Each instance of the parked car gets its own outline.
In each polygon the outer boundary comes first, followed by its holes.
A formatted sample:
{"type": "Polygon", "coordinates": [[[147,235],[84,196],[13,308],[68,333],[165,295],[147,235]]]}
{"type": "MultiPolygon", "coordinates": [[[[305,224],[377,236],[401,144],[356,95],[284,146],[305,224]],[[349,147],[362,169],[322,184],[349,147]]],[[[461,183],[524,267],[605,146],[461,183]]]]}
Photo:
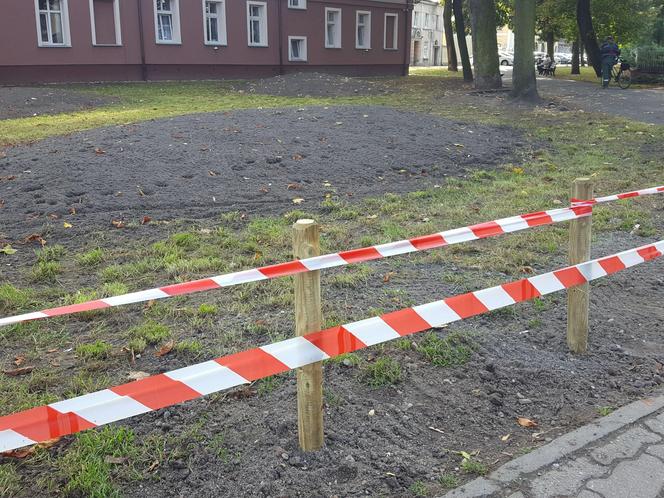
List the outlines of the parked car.
{"type": "Polygon", "coordinates": [[[534,61],[537,63],[544,59],[546,55],[546,53],[544,52],[534,51],[533,53],[534,61]]]}
{"type": "Polygon", "coordinates": [[[509,66],[514,64],[514,55],[506,52],[499,52],[499,62],[501,66],[509,66]]]}
{"type": "Polygon", "coordinates": [[[572,60],[572,54],[570,53],[554,53],[554,60],[559,64],[571,64],[572,60]]]}

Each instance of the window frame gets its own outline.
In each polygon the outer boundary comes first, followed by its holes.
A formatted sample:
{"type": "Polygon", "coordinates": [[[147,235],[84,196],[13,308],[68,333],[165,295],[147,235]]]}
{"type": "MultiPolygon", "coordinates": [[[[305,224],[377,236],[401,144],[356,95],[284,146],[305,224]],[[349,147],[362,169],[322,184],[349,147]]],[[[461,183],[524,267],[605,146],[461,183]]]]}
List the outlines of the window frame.
{"type": "Polygon", "coordinates": [[[97,43],[95,14],[94,7],[94,0],[89,0],[89,4],[91,25],[91,29],[92,45],[101,47],[108,46],[112,47],[115,46],[122,46],[121,20],[120,15],[119,0],[113,0],[115,39],[115,43],[111,44],[103,44],[97,43]]]}
{"type": "Polygon", "coordinates": [[[342,17],[343,13],[341,8],[325,7],[325,49],[341,49],[343,44],[342,43],[342,17]],[[328,34],[328,30],[329,20],[328,15],[330,12],[334,12],[338,14],[338,23],[335,24],[336,28],[336,34],[338,39],[337,44],[333,45],[329,43],[328,34]]]}
{"type": "Polygon", "coordinates": [[[371,50],[371,40],[372,32],[371,28],[372,22],[372,15],[371,11],[365,11],[360,10],[356,11],[355,48],[362,50],[371,50]],[[359,20],[362,15],[368,16],[367,22],[363,25],[365,29],[365,39],[366,45],[362,46],[359,43],[359,26],[360,28],[359,20]]]}
{"type": "Polygon", "coordinates": [[[398,51],[398,23],[399,13],[384,13],[384,40],[383,49],[385,50],[398,51]],[[387,46],[387,17],[394,17],[394,26],[392,40],[392,47],[387,46]]]}
{"type": "Polygon", "coordinates": [[[204,45],[209,46],[227,46],[227,27],[226,4],[226,0],[202,0],[203,24],[203,37],[204,45]],[[208,2],[221,4],[220,9],[216,14],[218,35],[219,41],[212,41],[208,40],[208,15],[206,7],[208,2]]]}
{"type": "Polygon", "coordinates": [[[293,0],[288,0],[288,7],[289,9],[300,10],[306,10],[307,8],[307,0],[296,0],[301,4],[298,6],[293,6],[292,3],[293,0]]]}
{"type": "Polygon", "coordinates": [[[247,38],[249,47],[269,47],[268,38],[268,20],[267,1],[257,1],[253,0],[246,3],[247,12],[246,14],[247,38]],[[251,33],[251,16],[250,14],[252,6],[262,6],[263,10],[262,9],[263,15],[259,18],[260,24],[260,30],[261,42],[255,44],[252,40],[251,33]]]}
{"type": "Polygon", "coordinates": [[[289,62],[308,62],[308,49],[307,44],[308,44],[306,36],[288,36],[288,58],[289,62]],[[292,52],[292,46],[291,42],[294,40],[298,40],[303,41],[303,51],[304,55],[299,58],[294,58],[292,52]]]}
{"type": "Polygon", "coordinates": [[[155,31],[155,43],[161,45],[182,45],[181,37],[180,14],[180,0],[170,0],[171,4],[171,11],[158,11],[158,0],[153,0],[154,19],[155,31]],[[160,12],[168,12],[171,16],[171,26],[172,40],[163,40],[159,38],[159,18],[160,12]]]}
{"type": "MultiPolygon", "coordinates": [[[[61,4],[60,14],[63,40],[62,43],[52,43],[52,35],[48,37],[50,41],[44,42],[42,38],[41,27],[41,17],[42,11],[39,6],[39,0],[34,0],[37,35],[39,47],[50,48],[71,48],[71,37],[69,19],[69,15],[68,0],[60,0],[61,4]]],[[[50,10],[47,2],[47,10],[45,12],[49,17],[48,30],[46,31],[50,32],[50,10]]]]}

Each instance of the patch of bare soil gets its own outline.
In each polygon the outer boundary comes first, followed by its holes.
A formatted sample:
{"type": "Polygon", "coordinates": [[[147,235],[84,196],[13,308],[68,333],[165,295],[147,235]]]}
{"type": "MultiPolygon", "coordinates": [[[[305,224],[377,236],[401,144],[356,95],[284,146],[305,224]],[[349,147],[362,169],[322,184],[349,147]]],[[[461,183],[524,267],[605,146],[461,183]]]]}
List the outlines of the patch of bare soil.
{"type": "Polygon", "coordinates": [[[246,82],[246,91],[253,93],[281,96],[296,97],[333,97],[377,95],[393,93],[393,89],[384,81],[380,79],[364,79],[339,75],[313,72],[299,72],[246,82]]]}
{"type": "Polygon", "coordinates": [[[451,176],[462,176],[475,169],[491,169],[516,159],[518,154],[530,152],[521,132],[507,127],[463,124],[429,115],[380,107],[347,107],[253,110],[184,116],[131,125],[97,129],[6,149],[6,156],[0,159],[0,196],[3,219],[1,230],[8,239],[18,240],[34,232],[42,232],[56,220],[66,220],[82,230],[110,227],[113,220],[136,221],[148,216],[153,219],[212,218],[224,212],[238,210],[268,214],[285,212],[297,208],[316,211],[328,192],[347,201],[389,192],[402,193],[429,187],[451,176]],[[300,205],[293,204],[295,198],[303,199],[300,205]]]}
{"type": "Polygon", "coordinates": [[[107,105],[113,102],[112,100],[75,91],[54,87],[42,86],[44,87],[0,87],[0,119],[10,119],[77,111],[107,105]]]}

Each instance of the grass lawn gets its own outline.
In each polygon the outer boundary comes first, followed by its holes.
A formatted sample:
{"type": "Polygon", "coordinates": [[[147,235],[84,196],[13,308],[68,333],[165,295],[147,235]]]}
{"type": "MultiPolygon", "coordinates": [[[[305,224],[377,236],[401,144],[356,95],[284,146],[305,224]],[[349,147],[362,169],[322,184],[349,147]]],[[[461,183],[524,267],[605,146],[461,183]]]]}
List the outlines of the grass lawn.
{"type": "MultiPolygon", "coordinates": [[[[664,128],[606,116],[599,121],[590,113],[540,108],[518,108],[480,97],[470,99],[461,89],[460,77],[443,69],[413,69],[411,77],[390,82],[400,93],[390,96],[316,99],[251,95],[230,89],[229,83],[170,83],[105,85],[81,88],[85,91],[119,98],[119,104],[83,112],[0,121],[0,144],[15,144],[96,127],[191,113],[262,107],[346,104],[389,105],[464,121],[518,127],[533,146],[533,153],[522,162],[453,179],[422,191],[350,202],[330,196],[309,213],[297,210],[282,215],[245,217],[237,212],[222,213],[218,219],[195,222],[171,219],[158,240],[119,241],[100,232],[87,249],[71,255],[66,248],[53,246],[26,257],[28,264],[0,285],[0,315],[4,315],[151,287],[158,282],[175,282],[289,259],[292,221],[313,216],[323,225],[323,251],[335,251],[429,233],[524,212],[548,209],[567,202],[571,181],[578,176],[593,176],[598,194],[606,194],[661,184],[664,177],[664,161],[647,150],[664,141],[664,128]]],[[[139,306],[87,313],[76,318],[33,322],[0,329],[0,343],[7,361],[20,354],[37,367],[32,374],[21,377],[0,376],[1,415],[124,381],[128,357],[137,354],[153,355],[164,344],[174,340],[173,353],[191,363],[257,344],[286,338],[292,328],[292,319],[274,311],[292,309],[293,293],[290,279],[280,279],[187,298],[177,298],[139,306]],[[52,348],[74,352],[58,363],[44,353],[52,348]]],[[[34,458],[0,467],[0,496],[20,490],[20,481],[39,467],[42,476],[36,486],[45,493],[61,492],[95,496],[113,496],[121,484],[142,478],[140,470],[149,465],[159,447],[186,445],[187,432],[181,435],[182,440],[138,440],[129,429],[115,428],[77,436],[65,456],[51,456],[39,451],[34,458]],[[121,473],[111,471],[108,454],[130,462],[121,473]]],[[[410,268],[445,261],[458,269],[443,276],[443,282],[455,284],[461,293],[551,267],[551,260],[564,258],[568,236],[565,225],[398,258],[389,263],[407,275],[410,268]]],[[[597,208],[593,221],[593,233],[630,232],[647,237],[664,235],[651,210],[657,200],[646,198],[597,208]]],[[[391,287],[380,290],[373,308],[350,311],[343,300],[326,302],[324,312],[328,326],[415,304],[405,290],[391,287]]],[[[383,281],[380,266],[359,264],[340,272],[323,273],[323,288],[364,292],[367,281],[383,281]]],[[[357,380],[375,386],[391,382],[402,374],[386,359],[357,380]]],[[[448,345],[420,339],[432,362],[445,363],[473,354],[469,349],[450,355],[448,345]]],[[[272,381],[261,384],[264,393],[275,388],[272,381]]],[[[581,78],[590,81],[590,71],[585,67],[581,78]]]]}

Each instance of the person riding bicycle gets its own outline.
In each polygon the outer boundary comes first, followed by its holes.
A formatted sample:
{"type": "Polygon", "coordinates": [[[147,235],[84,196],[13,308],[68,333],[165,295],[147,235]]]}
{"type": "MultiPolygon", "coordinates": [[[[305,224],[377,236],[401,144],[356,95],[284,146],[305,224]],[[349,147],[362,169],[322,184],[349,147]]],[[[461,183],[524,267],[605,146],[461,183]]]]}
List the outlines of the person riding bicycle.
{"type": "Polygon", "coordinates": [[[602,84],[603,88],[608,88],[611,77],[611,72],[613,67],[616,63],[621,51],[612,36],[607,36],[604,42],[600,48],[602,71],[602,84]]]}

